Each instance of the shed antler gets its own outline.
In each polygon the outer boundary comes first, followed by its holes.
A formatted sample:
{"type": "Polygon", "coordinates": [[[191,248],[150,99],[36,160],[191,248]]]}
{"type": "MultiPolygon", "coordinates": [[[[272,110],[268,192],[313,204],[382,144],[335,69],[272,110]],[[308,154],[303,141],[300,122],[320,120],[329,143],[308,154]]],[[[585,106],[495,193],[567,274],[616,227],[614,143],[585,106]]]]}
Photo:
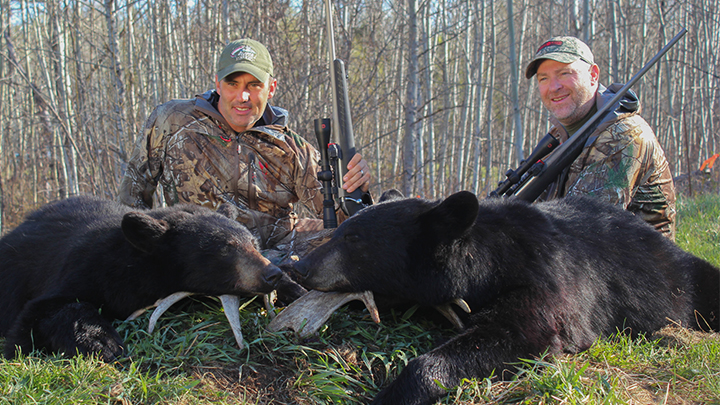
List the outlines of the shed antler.
{"type": "Polygon", "coordinates": [[[330,315],[343,305],[352,300],[362,300],[375,323],[379,323],[380,319],[372,291],[357,293],[323,292],[312,290],[288,306],[275,317],[268,326],[268,330],[275,332],[285,329],[293,330],[301,337],[307,337],[313,334],[329,319],[330,315]]]}
{"type": "MultiPolygon", "coordinates": [[[[219,297],[222,304],[226,318],[227,318],[236,341],[240,350],[244,348],[243,338],[239,314],[240,301],[238,296],[232,295],[222,295],[219,297]]],[[[148,328],[148,333],[153,333],[156,324],[159,318],[173,305],[184,298],[194,294],[189,292],[176,292],[162,299],[160,299],[153,305],[155,308],[150,318],[148,328]]],[[[136,318],[149,308],[143,308],[133,313],[127,320],[131,320],[136,318]]]]}

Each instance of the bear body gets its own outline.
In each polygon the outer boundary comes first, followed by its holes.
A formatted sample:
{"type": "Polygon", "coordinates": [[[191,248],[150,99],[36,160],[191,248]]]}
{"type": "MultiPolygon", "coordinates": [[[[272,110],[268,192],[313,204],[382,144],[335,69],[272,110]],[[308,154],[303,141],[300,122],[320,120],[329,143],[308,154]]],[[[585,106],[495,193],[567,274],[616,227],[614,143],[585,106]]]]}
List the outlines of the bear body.
{"type": "Polygon", "coordinates": [[[305,287],[325,291],[372,291],[376,294],[430,306],[443,305],[461,297],[473,311],[467,328],[448,342],[411,361],[394,382],[377,395],[374,404],[429,404],[445,393],[435,381],[453,388],[464,378],[481,378],[512,369],[511,363],[545,353],[575,353],[589,348],[596,339],[622,330],[632,334],[653,332],[674,321],[686,327],[718,330],[720,271],[710,264],[686,252],[629,212],[585,197],[533,204],[507,199],[478,200],[472,193],[459,192],[438,203],[413,198],[388,201],[366,208],[340,225],[329,242],[317,248],[295,265],[305,287]]]}
{"type": "Polygon", "coordinates": [[[98,353],[108,362],[123,353],[123,343],[111,324],[111,319],[125,319],[135,311],[152,305],[159,299],[179,291],[213,295],[246,295],[270,292],[285,275],[258,252],[257,243],[246,228],[234,220],[236,213],[231,206],[222,206],[218,213],[202,207],[185,205],[144,211],[137,211],[113,201],[84,196],[71,198],[47,205],[30,214],[23,223],[0,239],[0,335],[6,336],[5,357],[12,357],[17,348],[26,353],[36,347],[73,355],[77,353],[98,353]]]}

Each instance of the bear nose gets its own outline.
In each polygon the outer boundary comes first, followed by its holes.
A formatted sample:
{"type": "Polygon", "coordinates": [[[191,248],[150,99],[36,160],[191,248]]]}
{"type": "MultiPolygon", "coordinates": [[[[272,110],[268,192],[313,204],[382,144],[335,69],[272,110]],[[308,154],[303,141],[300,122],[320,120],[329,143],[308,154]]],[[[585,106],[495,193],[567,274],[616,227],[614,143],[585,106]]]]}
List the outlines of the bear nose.
{"type": "Polygon", "coordinates": [[[309,267],[304,264],[304,260],[300,260],[300,261],[293,263],[292,265],[295,271],[301,275],[303,279],[307,277],[309,272],[309,267]]]}
{"type": "Polygon", "coordinates": [[[273,287],[275,287],[278,283],[282,277],[283,273],[281,269],[274,265],[268,265],[265,270],[263,277],[263,281],[273,287]]]}

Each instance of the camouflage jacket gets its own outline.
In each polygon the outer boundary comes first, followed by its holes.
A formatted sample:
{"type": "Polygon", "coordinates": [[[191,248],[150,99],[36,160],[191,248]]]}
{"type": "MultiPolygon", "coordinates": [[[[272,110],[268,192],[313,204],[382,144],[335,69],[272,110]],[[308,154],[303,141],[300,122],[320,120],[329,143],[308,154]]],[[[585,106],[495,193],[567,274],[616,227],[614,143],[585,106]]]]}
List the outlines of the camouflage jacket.
{"type": "Polygon", "coordinates": [[[229,202],[241,209],[238,221],[243,223],[258,237],[262,248],[272,247],[291,232],[298,218],[321,218],[323,207],[322,185],[317,179],[319,152],[287,127],[287,111],[268,105],[261,120],[250,130],[237,134],[216,109],[218,94],[214,91],[209,91],[193,99],[169,101],[157,107],[149,118],[129,162],[119,190],[118,200],[130,206],[149,208],[158,203],[156,188],[160,183],[165,204],[188,203],[215,209],[222,203],[229,202]]]}
{"type": "MultiPolygon", "coordinates": [[[[547,190],[546,199],[582,194],[595,196],[635,213],[671,239],[675,239],[675,192],[672,174],[662,148],[653,131],[640,115],[639,108],[633,112],[619,113],[613,119],[603,122],[591,135],[578,158],[559,177],[547,190]]],[[[607,89],[602,86],[598,89],[597,106],[599,108],[611,99],[619,89],[619,85],[613,85],[607,89]]],[[[560,123],[553,120],[552,134],[562,141],[568,139],[568,134],[560,123]]]]}

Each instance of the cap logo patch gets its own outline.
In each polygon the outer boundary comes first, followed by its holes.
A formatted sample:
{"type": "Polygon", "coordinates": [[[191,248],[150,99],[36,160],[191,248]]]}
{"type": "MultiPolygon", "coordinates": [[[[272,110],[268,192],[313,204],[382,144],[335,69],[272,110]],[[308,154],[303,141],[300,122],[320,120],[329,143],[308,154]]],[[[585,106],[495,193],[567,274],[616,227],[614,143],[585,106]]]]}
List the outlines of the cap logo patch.
{"type": "Polygon", "coordinates": [[[541,45],[536,52],[536,54],[542,52],[540,51],[546,48],[546,47],[553,46],[559,46],[563,45],[563,42],[561,41],[547,41],[547,42],[541,45]]]}
{"type": "Polygon", "coordinates": [[[230,56],[234,59],[241,61],[246,60],[252,62],[256,59],[257,53],[251,46],[247,45],[242,45],[233,51],[230,56]]]}

